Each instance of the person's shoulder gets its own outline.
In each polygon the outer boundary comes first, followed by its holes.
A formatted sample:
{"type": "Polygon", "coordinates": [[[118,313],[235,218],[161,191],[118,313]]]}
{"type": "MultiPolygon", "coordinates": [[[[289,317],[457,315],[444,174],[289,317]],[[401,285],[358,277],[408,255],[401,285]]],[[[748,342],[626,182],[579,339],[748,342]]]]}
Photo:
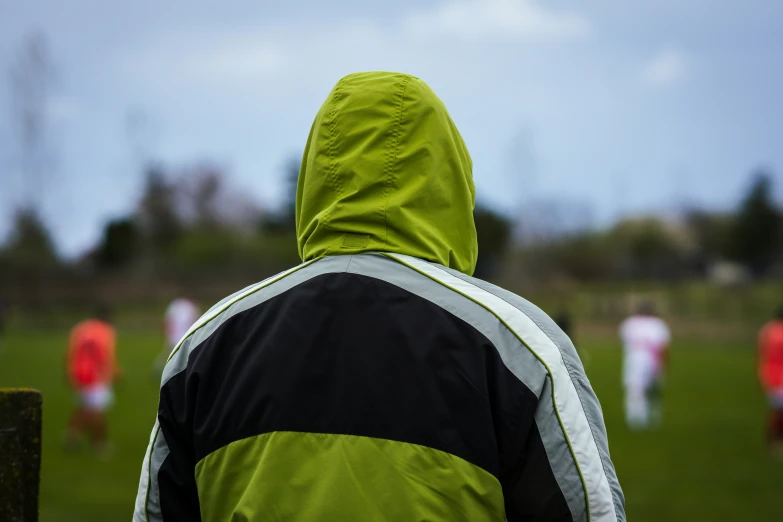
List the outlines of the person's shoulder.
{"type": "Polygon", "coordinates": [[[770,342],[779,342],[779,340],[783,340],[783,321],[773,320],[765,324],[760,331],[759,336],[761,339],[770,342]]]}
{"type": "Polygon", "coordinates": [[[499,286],[479,278],[467,275],[455,269],[443,266],[436,263],[429,263],[445,272],[461,280],[466,283],[495,296],[500,299],[515,307],[535,306],[520,296],[499,286]]]}
{"type": "Polygon", "coordinates": [[[116,328],[113,324],[104,322],[102,324],[106,332],[113,336],[116,335],[116,328]]]}
{"type": "Polygon", "coordinates": [[[654,322],[660,329],[668,332],[669,328],[669,327],[667,323],[663,318],[659,317],[654,317],[654,322]]]}
{"type": "Polygon", "coordinates": [[[214,332],[220,324],[222,324],[231,317],[264,301],[280,288],[273,285],[284,280],[287,275],[295,273],[301,268],[314,263],[304,263],[291,269],[281,272],[256,283],[251,284],[223,298],[202,313],[196,304],[191,302],[193,307],[187,306],[197,318],[190,327],[180,342],[184,342],[199,332],[214,332]]]}
{"type": "Polygon", "coordinates": [[[778,332],[783,332],[783,321],[777,320],[770,320],[763,325],[760,330],[760,333],[769,335],[770,334],[774,334],[778,332]]]}
{"type": "Polygon", "coordinates": [[[90,321],[88,320],[90,319],[86,319],[79,321],[74,324],[70,330],[75,331],[81,328],[90,321]]]}
{"type": "Polygon", "coordinates": [[[630,334],[637,331],[641,328],[645,328],[649,323],[647,320],[648,318],[634,314],[625,318],[622,322],[620,327],[621,331],[630,334]]]}
{"type": "Polygon", "coordinates": [[[82,320],[73,325],[70,330],[71,336],[75,336],[77,335],[85,329],[85,327],[89,320],[82,320]]]}
{"type": "MultiPolygon", "coordinates": [[[[207,309],[198,319],[197,323],[208,321],[229,308],[257,294],[264,289],[269,289],[273,288],[275,284],[283,282],[287,276],[294,274],[303,268],[314,263],[308,262],[299,265],[266,278],[260,281],[249,285],[225,297],[207,309]]],[[[199,310],[197,303],[190,301],[197,313],[199,310]]]]}
{"type": "Polygon", "coordinates": [[[107,324],[95,318],[89,318],[83,320],[76,323],[72,329],[72,331],[91,331],[100,330],[104,328],[107,324]]]}
{"type": "MultiPolygon", "coordinates": [[[[467,297],[482,297],[480,292],[493,297],[489,298],[498,306],[502,307],[507,311],[521,314],[527,317],[554,342],[558,345],[571,343],[568,337],[549,315],[536,305],[523,297],[502,287],[481,279],[467,275],[456,270],[438,265],[437,266],[443,270],[479,290],[478,295],[467,297]]],[[[493,307],[486,300],[481,305],[493,307]]]]}
{"type": "Polygon", "coordinates": [[[781,332],[783,332],[783,321],[779,320],[773,320],[768,322],[765,326],[766,329],[770,331],[781,332]]]}

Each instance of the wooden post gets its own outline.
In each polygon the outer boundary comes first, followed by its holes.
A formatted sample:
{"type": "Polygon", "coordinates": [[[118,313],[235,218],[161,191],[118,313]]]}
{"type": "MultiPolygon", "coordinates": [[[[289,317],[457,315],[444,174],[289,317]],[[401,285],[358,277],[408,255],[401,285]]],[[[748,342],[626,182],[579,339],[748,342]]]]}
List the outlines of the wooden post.
{"type": "Polygon", "coordinates": [[[37,522],[41,455],[42,401],[41,393],[31,389],[0,389],[0,522],[37,522]]]}

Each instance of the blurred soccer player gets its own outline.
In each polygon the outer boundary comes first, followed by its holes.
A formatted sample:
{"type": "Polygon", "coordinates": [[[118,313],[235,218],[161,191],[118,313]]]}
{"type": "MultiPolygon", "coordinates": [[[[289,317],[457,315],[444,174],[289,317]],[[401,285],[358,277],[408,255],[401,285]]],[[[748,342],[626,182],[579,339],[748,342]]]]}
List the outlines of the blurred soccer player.
{"type": "Polygon", "coordinates": [[[770,408],[768,424],[768,440],[770,451],[783,458],[783,308],[781,308],[776,318],[765,325],[762,329],[759,336],[759,378],[767,396],[770,408]]]}
{"type": "Polygon", "coordinates": [[[106,455],[109,451],[107,424],[105,414],[113,401],[112,384],[120,375],[120,370],[116,362],[115,350],[116,334],[110,320],[110,314],[108,308],[102,307],[96,311],[93,318],[78,323],[71,332],[67,356],[67,375],[70,383],[77,394],[78,404],[70,419],[66,439],[66,446],[70,449],[76,448],[85,435],[90,437],[93,449],[100,454],[106,455]]]}
{"type": "Polygon", "coordinates": [[[662,414],[661,405],[664,372],[668,363],[668,347],[670,340],[670,332],[664,321],[656,316],[653,302],[643,301],[639,305],[635,314],[624,321],[619,329],[624,351],[623,382],[625,393],[625,403],[626,421],[629,427],[636,429],[644,429],[653,424],[660,424],[662,414]]]}
{"type": "Polygon", "coordinates": [[[200,313],[199,309],[195,303],[186,297],[178,297],[171,302],[165,311],[164,322],[165,348],[155,361],[155,371],[159,374],[162,370],[170,353],[199,317],[200,313]]]}

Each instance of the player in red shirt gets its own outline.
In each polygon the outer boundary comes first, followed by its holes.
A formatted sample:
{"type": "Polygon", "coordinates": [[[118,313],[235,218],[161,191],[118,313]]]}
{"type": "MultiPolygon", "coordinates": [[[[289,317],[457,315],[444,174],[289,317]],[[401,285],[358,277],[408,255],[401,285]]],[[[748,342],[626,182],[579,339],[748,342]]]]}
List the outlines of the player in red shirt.
{"type": "Polygon", "coordinates": [[[776,319],[766,324],[762,329],[759,336],[759,378],[769,401],[770,411],[768,429],[768,439],[770,450],[783,458],[783,309],[781,309],[776,319]]]}
{"type": "Polygon", "coordinates": [[[116,333],[110,322],[110,315],[108,309],[100,308],[93,318],[78,323],[71,331],[66,364],[68,380],[77,394],[78,406],[71,416],[66,437],[66,445],[70,448],[76,447],[84,435],[89,435],[95,452],[106,454],[109,450],[105,412],[113,402],[112,384],[120,375],[120,370],[116,362],[115,349],[116,333]]]}

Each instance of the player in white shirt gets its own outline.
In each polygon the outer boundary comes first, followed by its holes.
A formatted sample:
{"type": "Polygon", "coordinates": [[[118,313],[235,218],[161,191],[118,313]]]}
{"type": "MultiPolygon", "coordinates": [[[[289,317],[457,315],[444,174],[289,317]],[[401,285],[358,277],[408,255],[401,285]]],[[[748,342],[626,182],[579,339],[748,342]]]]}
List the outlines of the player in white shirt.
{"type": "Polygon", "coordinates": [[[200,310],[194,302],[185,297],[178,297],[171,302],[165,311],[164,324],[165,346],[163,351],[156,360],[155,367],[156,372],[160,372],[165,364],[171,351],[175,348],[177,344],[184,336],[192,325],[197,321],[200,316],[200,310]]]}
{"type": "Polygon", "coordinates": [[[661,397],[664,372],[668,362],[668,347],[670,340],[670,331],[664,321],[655,315],[654,305],[650,302],[641,302],[638,307],[636,314],[626,319],[621,325],[619,334],[623,345],[623,384],[625,392],[625,405],[626,421],[629,427],[636,429],[646,429],[651,423],[658,424],[661,419],[661,397]]]}

